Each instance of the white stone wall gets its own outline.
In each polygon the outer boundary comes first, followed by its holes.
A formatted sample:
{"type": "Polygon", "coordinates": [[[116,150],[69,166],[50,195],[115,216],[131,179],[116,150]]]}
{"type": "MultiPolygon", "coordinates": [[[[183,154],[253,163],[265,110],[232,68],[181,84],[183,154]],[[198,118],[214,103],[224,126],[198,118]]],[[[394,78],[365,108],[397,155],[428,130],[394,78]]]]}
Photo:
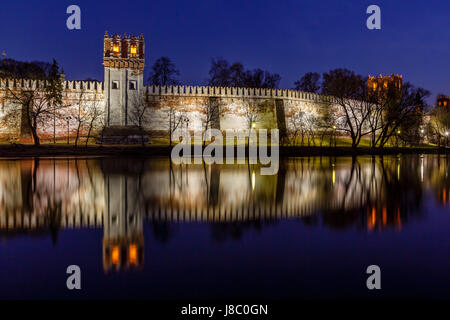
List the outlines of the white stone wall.
{"type": "MultiPolygon", "coordinates": [[[[106,83],[83,81],[64,81],[64,103],[67,107],[57,119],[56,128],[57,137],[67,137],[67,128],[72,136],[77,125],[77,120],[70,120],[67,127],[67,116],[77,114],[81,95],[83,95],[82,103],[89,108],[94,106],[104,112],[104,116],[96,124],[96,132],[105,124],[114,125],[134,124],[125,120],[127,111],[129,116],[135,100],[139,97],[148,102],[148,107],[144,119],[144,128],[151,131],[168,132],[169,124],[169,112],[171,108],[188,120],[183,122],[184,127],[188,126],[188,130],[201,130],[206,114],[206,107],[212,98],[217,99],[221,111],[219,117],[221,130],[231,130],[248,129],[248,122],[245,115],[246,105],[250,103],[263,106],[263,110],[256,123],[256,128],[277,128],[280,122],[284,122],[288,130],[292,129],[288,118],[300,110],[308,114],[317,115],[321,106],[330,101],[329,97],[292,90],[271,89],[235,88],[196,86],[142,86],[142,74],[128,69],[121,69],[105,68],[105,75],[106,83]],[[284,110],[285,119],[278,119],[277,100],[284,110]],[[129,90],[129,81],[136,81],[137,90],[129,90]],[[112,89],[112,81],[119,81],[119,89],[112,89]]],[[[12,124],[5,124],[6,109],[16,107],[6,98],[7,88],[11,90],[22,90],[28,88],[44,87],[43,81],[0,79],[0,136],[19,134],[20,128],[20,123],[12,124]]],[[[38,132],[45,137],[53,136],[53,117],[47,117],[38,132]]]]}

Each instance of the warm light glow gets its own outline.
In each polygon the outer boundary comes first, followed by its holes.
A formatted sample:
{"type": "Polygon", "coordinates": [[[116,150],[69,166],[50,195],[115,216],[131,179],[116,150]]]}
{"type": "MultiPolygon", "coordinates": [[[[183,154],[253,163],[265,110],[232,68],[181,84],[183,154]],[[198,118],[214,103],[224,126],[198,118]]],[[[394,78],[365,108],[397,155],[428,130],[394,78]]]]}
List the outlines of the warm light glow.
{"type": "Polygon", "coordinates": [[[117,265],[119,263],[119,259],[120,255],[119,252],[119,248],[118,246],[114,246],[112,250],[111,257],[112,263],[113,265],[117,265]]]}
{"type": "Polygon", "coordinates": [[[113,51],[114,55],[118,55],[119,53],[119,45],[118,43],[114,43],[113,46],[113,51]]]}
{"type": "Polygon", "coordinates": [[[421,182],[423,182],[424,178],[424,160],[422,156],[421,158],[421,182]]]}
{"type": "Polygon", "coordinates": [[[132,265],[136,265],[137,263],[137,246],[134,244],[130,244],[129,249],[129,263],[132,265]]]}
{"type": "Polygon", "coordinates": [[[336,174],[334,166],[333,165],[332,176],[332,180],[333,186],[335,184],[336,178],[336,174]]]}
{"type": "Polygon", "coordinates": [[[136,45],[131,45],[130,50],[131,57],[132,55],[133,57],[136,56],[137,52],[137,48],[136,45]]]}
{"type": "Polygon", "coordinates": [[[257,126],[256,125],[253,121],[252,123],[252,127],[253,129],[257,126]]]}
{"type": "Polygon", "coordinates": [[[256,189],[255,188],[256,182],[256,176],[254,170],[252,173],[252,190],[256,189]]]}
{"type": "Polygon", "coordinates": [[[373,82],[373,90],[376,90],[377,88],[377,83],[375,82],[373,82]]]}

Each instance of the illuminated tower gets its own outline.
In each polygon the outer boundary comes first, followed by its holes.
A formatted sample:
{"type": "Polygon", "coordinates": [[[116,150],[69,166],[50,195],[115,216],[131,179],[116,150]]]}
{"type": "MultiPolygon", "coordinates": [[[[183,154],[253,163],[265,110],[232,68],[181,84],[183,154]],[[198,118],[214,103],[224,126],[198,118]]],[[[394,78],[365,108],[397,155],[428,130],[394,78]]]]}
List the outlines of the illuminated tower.
{"type": "Polygon", "coordinates": [[[391,76],[382,76],[384,75],[376,76],[368,76],[368,86],[369,92],[378,93],[386,93],[390,87],[391,86],[393,86],[396,90],[401,91],[402,85],[402,75],[396,75],[392,74],[391,76]]]}
{"type": "Polygon", "coordinates": [[[134,36],[128,37],[125,33],[121,38],[118,34],[110,37],[106,31],[104,37],[104,49],[103,62],[105,73],[104,81],[105,85],[105,120],[106,126],[127,126],[131,125],[129,116],[131,107],[136,99],[142,97],[143,93],[144,49],[144,38],[142,33],[138,39],[134,36]]]}
{"type": "Polygon", "coordinates": [[[438,95],[437,98],[436,105],[439,107],[450,109],[450,97],[443,95],[438,95]]]}

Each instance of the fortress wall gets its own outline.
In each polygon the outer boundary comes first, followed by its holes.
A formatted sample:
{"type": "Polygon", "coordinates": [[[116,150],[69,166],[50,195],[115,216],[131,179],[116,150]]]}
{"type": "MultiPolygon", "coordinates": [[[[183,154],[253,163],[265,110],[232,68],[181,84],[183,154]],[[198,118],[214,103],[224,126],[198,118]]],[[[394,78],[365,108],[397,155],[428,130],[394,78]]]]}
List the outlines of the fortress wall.
{"type": "Polygon", "coordinates": [[[331,98],[320,95],[292,90],[273,89],[236,88],[197,86],[147,86],[145,92],[149,102],[149,109],[145,123],[146,129],[166,134],[169,129],[169,115],[171,109],[183,115],[189,122],[189,130],[200,130],[206,117],[206,109],[212,98],[217,99],[220,107],[220,130],[229,130],[248,129],[249,126],[246,115],[249,105],[257,106],[260,111],[255,124],[257,129],[279,128],[280,120],[285,123],[288,130],[293,129],[288,120],[297,112],[302,111],[310,114],[317,115],[321,106],[331,102],[331,98]],[[277,100],[282,111],[277,113],[277,100]],[[286,119],[279,119],[280,115],[284,115],[286,119]]]}
{"type": "MultiPolygon", "coordinates": [[[[78,123],[75,119],[79,113],[79,105],[81,105],[81,116],[87,119],[86,113],[93,108],[97,108],[103,111],[105,110],[103,82],[91,81],[63,81],[63,105],[66,107],[58,112],[56,119],[56,136],[60,138],[67,137],[68,128],[71,136],[76,134],[78,123]],[[69,128],[67,120],[69,116],[69,128]]],[[[21,105],[14,102],[11,98],[11,92],[18,93],[22,90],[35,90],[44,89],[47,81],[23,79],[0,79],[0,139],[5,140],[16,140],[21,136],[26,139],[31,138],[28,133],[24,133],[23,116],[20,112],[21,105]]],[[[53,115],[43,114],[40,119],[41,123],[39,127],[38,133],[42,139],[53,137],[53,115]]],[[[94,125],[94,132],[100,130],[104,116],[100,118],[94,125]]],[[[80,129],[81,134],[86,134],[87,128],[87,121],[80,129]]]]}
{"type": "MultiPolygon", "coordinates": [[[[276,89],[240,88],[197,86],[145,86],[144,91],[144,97],[149,105],[144,118],[144,127],[155,135],[167,136],[169,129],[169,120],[170,110],[174,110],[178,116],[182,115],[185,120],[182,125],[185,129],[187,124],[190,130],[202,130],[207,108],[210,103],[217,103],[219,108],[218,121],[212,126],[221,130],[231,130],[248,129],[249,125],[246,113],[250,106],[255,107],[259,110],[255,125],[256,129],[267,129],[285,127],[288,131],[293,129],[290,118],[301,110],[307,114],[316,115],[320,112],[320,107],[331,102],[330,98],[325,96],[292,90],[276,89]]],[[[94,135],[102,128],[106,113],[104,83],[95,81],[63,81],[63,103],[68,107],[61,111],[56,121],[56,135],[60,138],[67,137],[67,117],[73,117],[69,122],[69,132],[72,137],[76,134],[78,105],[82,105],[85,112],[92,108],[97,108],[105,113],[95,124],[94,135]]],[[[24,128],[20,117],[12,118],[10,113],[20,107],[7,98],[8,90],[16,91],[21,90],[45,88],[47,82],[34,80],[0,79],[0,138],[4,140],[10,137],[19,137],[24,128]]],[[[53,138],[53,115],[42,116],[39,133],[42,138],[53,138]]],[[[81,128],[81,134],[85,135],[87,130],[86,125],[81,128]]]]}

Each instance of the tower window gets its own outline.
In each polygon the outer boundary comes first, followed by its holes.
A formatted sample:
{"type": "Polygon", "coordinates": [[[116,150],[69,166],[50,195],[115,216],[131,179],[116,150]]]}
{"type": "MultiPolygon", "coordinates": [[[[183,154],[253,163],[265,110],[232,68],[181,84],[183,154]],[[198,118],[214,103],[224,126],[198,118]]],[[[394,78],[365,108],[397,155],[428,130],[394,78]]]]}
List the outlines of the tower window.
{"type": "Polygon", "coordinates": [[[112,89],[119,89],[119,81],[112,81],[112,89]]]}
{"type": "Polygon", "coordinates": [[[130,81],[129,84],[129,90],[136,90],[137,86],[137,85],[136,81],[130,81]]]}
{"type": "Polygon", "coordinates": [[[137,46],[133,44],[134,45],[131,45],[130,49],[130,53],[132,57],[136,57],[137,53],[137,46]]]}
{"type": "Polygon", "coordinates": [[[114,43],[113,46],[113,52],[114,56],[118,56],[119,54],[119,43],[114,43]]]}

